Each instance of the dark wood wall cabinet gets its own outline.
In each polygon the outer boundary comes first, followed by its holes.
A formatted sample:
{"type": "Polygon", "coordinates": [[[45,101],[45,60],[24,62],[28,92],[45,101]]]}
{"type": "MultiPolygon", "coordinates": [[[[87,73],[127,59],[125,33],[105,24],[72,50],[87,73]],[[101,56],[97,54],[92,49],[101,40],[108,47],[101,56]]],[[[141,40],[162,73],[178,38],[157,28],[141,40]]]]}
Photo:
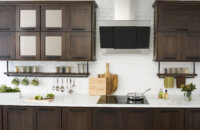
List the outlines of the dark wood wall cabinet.
{"type": "Polygon", "coordinates": [[[187,1],[161,1],[157,0],[153,5],[154,9],[154,20],[155,25],[154,29],[155,33],[154,46],[154,60],[159,61],[200,61],[200,37],[199,39],[200,33],[200,2],[196,1],[191,2],[187,1]]]}
{"type": "Polygon", "coordinates": [[[194,109],[186,108],[188,109],[172,108],[99,108],[77,107],[36,107],[14,106],[2,106],[0,109],[0,130],[200,130],[200,109],[194,109]]]}
{"type": "Polygon", "coordinates": [[[0,60],[37,60],[72,61],[92,61],[96,60],[95,47],[96,42],[93,38],[95,37],[96,33],[96,11],[97,5],[95,2],[83,1],[72,2],[68,1],[61,1],[57,2],[53,1],[35,1],[5,2],[1,1],[0,4],[0,60]],[[32,50],[28,49],[32,48],[32,50]],[[30,52],[30,54],[26,53],[30,52]]]}

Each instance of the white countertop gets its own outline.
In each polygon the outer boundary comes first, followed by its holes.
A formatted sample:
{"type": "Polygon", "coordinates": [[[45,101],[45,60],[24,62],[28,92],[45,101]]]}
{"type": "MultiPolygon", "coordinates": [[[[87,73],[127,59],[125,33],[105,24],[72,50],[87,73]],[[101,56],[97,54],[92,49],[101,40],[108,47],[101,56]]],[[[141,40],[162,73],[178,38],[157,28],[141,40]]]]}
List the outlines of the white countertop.
{"type": "Polygon", "coordinates": [[[49,103],[39,103],[27,102],[27,99],[31,97],[25,96],[23,95],[21,99],[15,100],[5,100],[0,99],[0,105],[5,105],[24,106],[47,106],[66,107],[118,107],[137,108],[200,108],[200,94],[192,95],[192,101],[185,101],[183,95],[170,95],[170,99],[168,100],[161,100],[157,98],[157,95],[146,95],[147,98],[149,102],[149,104],[97,104],[97,102],[100,96],[91,96],[84,94],[75,94],[71,95],[61,95],[56,97],[55,100],[49,103]]]}

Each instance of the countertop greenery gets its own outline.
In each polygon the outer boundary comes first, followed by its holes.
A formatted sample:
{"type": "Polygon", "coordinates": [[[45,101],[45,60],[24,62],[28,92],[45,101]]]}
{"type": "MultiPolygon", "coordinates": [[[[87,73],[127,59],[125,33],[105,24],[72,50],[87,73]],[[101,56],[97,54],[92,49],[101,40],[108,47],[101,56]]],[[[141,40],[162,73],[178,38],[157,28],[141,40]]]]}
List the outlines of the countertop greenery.
{"type": "Polygon", "coordinates": [[[12,88],[5,85],[1,85],[0,88],[0,93],[10,93],[21,92],[19,88],[18,87],[12,88]]]}

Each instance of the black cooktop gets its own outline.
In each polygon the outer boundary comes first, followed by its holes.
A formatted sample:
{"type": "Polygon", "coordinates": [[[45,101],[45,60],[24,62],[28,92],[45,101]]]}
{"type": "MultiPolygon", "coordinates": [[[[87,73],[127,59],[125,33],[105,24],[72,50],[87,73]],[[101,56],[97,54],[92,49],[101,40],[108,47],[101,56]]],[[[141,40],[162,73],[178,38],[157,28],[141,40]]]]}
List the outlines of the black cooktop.
{"type": "Polygon", "coordinates": [[[111,95],[113,96],[109,95],[111,96],[101,96],[97,103],[98,104],[149,104],[145,96],[144,95],[144,99],[139,101],[130,100],[126,97],[128,96],[111,95]]]}

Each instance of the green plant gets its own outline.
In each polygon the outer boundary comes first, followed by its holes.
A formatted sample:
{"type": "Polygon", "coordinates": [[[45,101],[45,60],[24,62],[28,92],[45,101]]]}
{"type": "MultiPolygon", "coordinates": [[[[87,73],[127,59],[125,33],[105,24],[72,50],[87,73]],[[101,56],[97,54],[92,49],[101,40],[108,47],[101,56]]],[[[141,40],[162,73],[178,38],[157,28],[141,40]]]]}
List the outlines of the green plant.
{"type": "Polygon", "coordinates": [[[47,98],[54,98],[54,94],[50,93],[51,94],[47,94],[46,97],[47,98]]]}
{"type": "Polygon", "coordinates": [[[0,93],[9,93],[14,92],[12,93],[16,92],[20,92],[20,89],[17,87],[14,88],[8,87],[5,85],[1,85],[0,88],[0,93]]]}
{"type": "Polygon", "coordinates": [[[35,96],[34,99],[37,100],[42,100],[44,98],[42,96],[38,95],[39,96],[35,96]]]}
{"type": "Polygon", "coordinates": [[[182,84],[181,86],[182,90],[180,91],[184,91],[191,92],[196,89],[196,85],[195,85],[192,83],[186,85],[182,84]]]}

